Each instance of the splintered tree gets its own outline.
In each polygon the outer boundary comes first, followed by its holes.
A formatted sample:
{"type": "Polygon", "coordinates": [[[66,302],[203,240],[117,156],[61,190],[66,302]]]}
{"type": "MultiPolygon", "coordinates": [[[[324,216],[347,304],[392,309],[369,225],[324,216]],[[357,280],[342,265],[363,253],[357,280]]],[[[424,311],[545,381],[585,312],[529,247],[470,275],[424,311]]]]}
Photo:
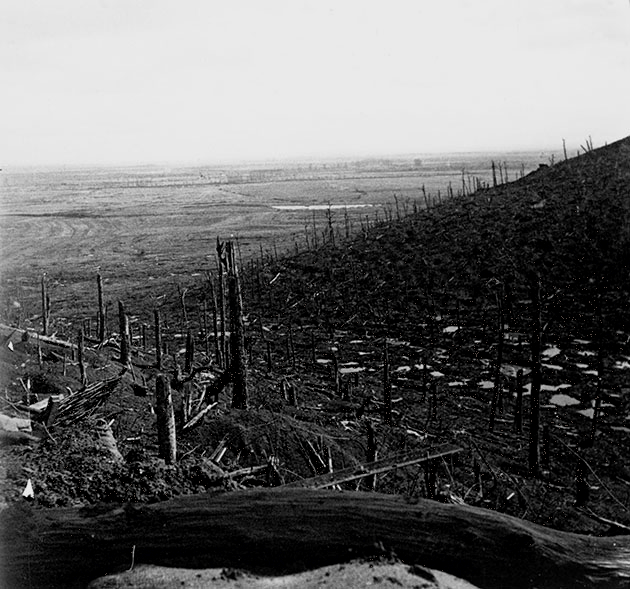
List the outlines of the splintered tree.
{"type": "Polygon", "coordinates": [[[242,298],[238,269],[236,262],[234,246],[232,242],[228,240],[220,250],[221,254],[221,263],[227,265],[228,281],[228,290],[231,327],[230,340],[230,363],[227,369],[231,374],[233,385],[232,407],[239,409],[246,409],[248,402],[247,371],[246,361],[245,338],[242,298]]]}

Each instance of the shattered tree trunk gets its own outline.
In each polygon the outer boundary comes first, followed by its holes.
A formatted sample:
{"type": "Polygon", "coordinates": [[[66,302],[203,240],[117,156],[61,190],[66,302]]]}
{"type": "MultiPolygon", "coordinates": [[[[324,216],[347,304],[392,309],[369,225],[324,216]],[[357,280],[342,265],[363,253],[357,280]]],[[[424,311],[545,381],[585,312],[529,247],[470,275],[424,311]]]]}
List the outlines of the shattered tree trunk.
{"type": "Polygon", "coordinates": [[[97,286],[98,308],[97,314],[98,322],[98,338],[101,343],[105,340],[105,316],[103,296],[103,285],[101,273],[97,273],[97,286]]]}
{"type": "Polygon", "coordinates": [[[395,552],[403,561],[442,570],[484,588],[545,589],[562,587],[622,589],[630,583],[630,536],[596,537],[560,532],[489,510],[462,505],[447,505],[419,498],[413,505],[401,497],[372,493],[333,492],[296,489],[266,489],[211,495],[204,494],[181,497],[157,504],[102,507],[35,509],[23,504],[0,511],[0,540],[5,550],[0,565],[0,582],[13,589],[79,586],[98,576],[128,569],[133,562],[188,568],[232,567],[271,572],[295,572],[369,556],[383,555],[383,551],[395,552]]]}
{"type": "Polygon", "coordinates": [[[166,464],[172,464],[176,462],[176,436],[174,412],[170,387],[168,380],[164,375],[158,374],[156,381],[156,409],[158,438],[159,456],[165,460],[166,464]]]}
{"type": "Polygon", "coordinates": [[[228,240],[227,245],[229,302],[230,309],[231,329],[230,341],[231,347],[230,370],[233,381],[233,388],[232,407],[239,409],[246,409],[248,402],[248,390],[243,309],[238,269],[236,263],[233,243],[228,240]]]}
{"type": "Polygon", "coordinates": [[[130,349],[129,326],[128,318],[125,311],[123,301],[118,301],[119,319],[120,343],[120,363],[127,366],[130,362],[130,349]]]}

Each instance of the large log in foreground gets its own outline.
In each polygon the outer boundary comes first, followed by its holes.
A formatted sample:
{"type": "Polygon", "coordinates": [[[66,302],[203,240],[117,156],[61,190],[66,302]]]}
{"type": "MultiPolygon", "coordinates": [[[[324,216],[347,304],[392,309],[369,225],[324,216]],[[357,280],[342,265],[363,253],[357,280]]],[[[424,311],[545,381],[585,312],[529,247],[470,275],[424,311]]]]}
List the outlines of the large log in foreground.
{"type": "Polygon", "coordinates": [[[401,497],[370,493],[337,492],[296,489],[264,489],[214,495],[187,496],[152,505],[127,505],[122,507],[34,509],[24,505],[11,507],[0,514],[0,538],[4,553],[1,562],[0,579],[5,587],[80,587],[93,578],[131,567],[132,562],[191,568],[234,567],[269,573],[295,572],[391,551],[404,561],[442,570],[485,588],[630,587],[630,537],[597,538],[559,532],[498,513],[462,505],[447,505],[425,500],[410,503],[401,497]]]}

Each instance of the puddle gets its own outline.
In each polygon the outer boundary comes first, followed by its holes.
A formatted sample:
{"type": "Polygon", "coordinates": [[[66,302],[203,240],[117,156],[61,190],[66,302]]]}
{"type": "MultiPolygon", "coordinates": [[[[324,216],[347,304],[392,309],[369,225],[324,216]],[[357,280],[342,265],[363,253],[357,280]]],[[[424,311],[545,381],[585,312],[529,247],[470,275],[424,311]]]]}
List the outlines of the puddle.
{"type": "Polygon", "coordinates": [[[548,348],[542,352],[542,355],[548,358],[551,358],[556,356],[561,353],[561,350],[555,346],[553,346],[548,348]]]}
{"type": "Polygon", "coordinates": [[[563,370],[563,367],[559,365],[544,363],[542,363],[542,366],[548,369],[560,371],[563,370]]]}
{"type": "Polygon", "coordinates": [[[567,384],[552,385],[542,384],[541,387],[541,391],[550,391],[554,392],[571,387],[571,385],[567,384]]]}
{"type": "Polygon", "coordinates": [[[350,367],[342,368],[339,369],[340,374],[345,374],[356,373],[365,371],[365,367],[355,366],[354,367],[350,367]]]}
{"type": "Polygon", "coordinates": [[[551,403],[558,406],[566,406],[579,405],[580,401],[568,395],[564,394],[556,394],[551,397],[550,402],[551,403]]]}
{"type": "Polygon", "coordinates": [[[333,210],[342,209],[370,208],[375,205],[371,204],[317,204],[315,205],[271,205],[271,208],[278,210],[291,211],[298,211],[302,210],[313,211],[319,211],[321,210],[325,211],[329,209],[333,210]]]}

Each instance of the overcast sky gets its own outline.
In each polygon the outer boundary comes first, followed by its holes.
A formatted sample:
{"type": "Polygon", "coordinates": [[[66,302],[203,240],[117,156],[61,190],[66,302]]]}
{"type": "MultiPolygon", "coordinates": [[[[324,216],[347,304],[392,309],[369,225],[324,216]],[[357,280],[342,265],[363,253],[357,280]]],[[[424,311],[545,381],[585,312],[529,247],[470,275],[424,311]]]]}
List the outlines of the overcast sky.
{"type": "Polygon", "coordinates": [[[535,149],[578,145],[591,135],[596,146],[630,135],[630,0],[186,0],[3,0],[0,4],[0,165],[177,162],[205,163],[244,159],[376,155],[449,151],[535,149]]]}

